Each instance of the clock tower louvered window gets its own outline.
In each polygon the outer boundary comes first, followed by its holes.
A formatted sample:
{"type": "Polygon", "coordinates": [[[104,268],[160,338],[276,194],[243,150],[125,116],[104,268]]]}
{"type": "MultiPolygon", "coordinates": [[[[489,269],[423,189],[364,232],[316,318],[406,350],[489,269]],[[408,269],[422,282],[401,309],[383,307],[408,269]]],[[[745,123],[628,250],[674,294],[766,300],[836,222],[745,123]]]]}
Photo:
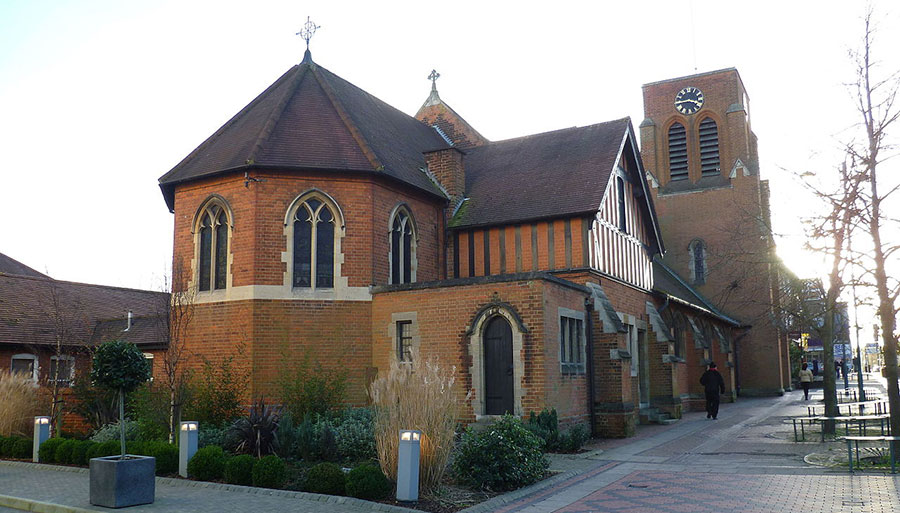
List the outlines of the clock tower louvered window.
{"type": "Polygon", "coordinates": [[[701,176],[718,176],[720,172],[719,145],[716,123],[710,118],[706,118],[699,124],[699,138],[701,165],[701,176]]]}
{"type": "Polygon", "coordinates": [[[679,123],[674,123],[669,129],[668,133],[669,151],[669,160],[670,178],[672,181],[688,179],[687,139],[685,129],[683,125],[679,123]]]}

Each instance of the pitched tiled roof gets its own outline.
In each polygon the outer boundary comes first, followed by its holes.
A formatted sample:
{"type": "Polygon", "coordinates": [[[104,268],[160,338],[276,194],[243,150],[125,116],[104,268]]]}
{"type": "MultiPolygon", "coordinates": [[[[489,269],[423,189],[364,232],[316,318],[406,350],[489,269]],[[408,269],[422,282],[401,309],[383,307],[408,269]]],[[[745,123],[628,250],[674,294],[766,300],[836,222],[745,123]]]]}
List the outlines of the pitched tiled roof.
{"type": "Polygon", "coordinates": [[[40,278],[0,274],[0,343],[40,345],[55,344],[57,333],[63,333],[63,343],[70,345],[89,344],[98,321],[125,317],[130,309],[137,317],[157,315],[161,310],[165,313],[169,295],[165,293],[70,282],[40,278]],[[55,319],[60,319],[61,330],[56,329],[55,319]]]}
{"type": "Polygon", "coordinates": [[[653,265],[654,291],[661,293],[681,303],[712,316],[720,319],[734,326],[743,326],[741,322],[732,318],[721,311],[688,284],[674,271],[657,259],[653,259],[653,265]]]}
{"type": "Polygon", "coordinates": [[[466,150],[464,161],[467,199],[451,223],[454,227],[500,224],[543,218],[557,217],[594,212],[598,210],[624,140],[630,132],[630,118],[623,119],[582,127],[570,128],[491,143],[466,150]]]}
{"type": "Polygon", "coordinates": [[[38,277],[48,278],[47,276],[1,253],[0,254],[0,273],[4,273],[14,275],[38,277]]]}
{"type": "Polygon", "coordinates": [[[380,173],[435,195],[443,196],[439,189],[423,171],[425,164],[423,152],[449,147],[437,132],[314,63],[308,53],[304,61],[289,70],[170,171],[159,179],[168,207],[172,209],[175,184],[230,171],[239,171],[253,168],[306,169],[380,173]]]}
{"type": "Polygon", "coordinates": [[[92,345],[98,345],[113,340],[123,340],[139,346],[144,349],[164,348],[167,337],[165,331],[168,326],[164,314],[134,317],[129,328],[127,318],[122,318],[98,321],[94,328],[91,339],[92,345]]]}

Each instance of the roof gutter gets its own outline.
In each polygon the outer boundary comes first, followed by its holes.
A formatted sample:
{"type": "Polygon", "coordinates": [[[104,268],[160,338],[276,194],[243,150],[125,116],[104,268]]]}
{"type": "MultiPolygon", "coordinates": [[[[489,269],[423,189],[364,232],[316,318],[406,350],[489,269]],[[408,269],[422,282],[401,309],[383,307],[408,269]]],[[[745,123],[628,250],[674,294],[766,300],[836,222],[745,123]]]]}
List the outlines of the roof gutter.
{"type": "Polygon", "coordinates": [[[380,176],[397,183],[403,184],[447,202],[447,198],[438,192],[419,187],[415,185],[390,175],[373,169],[333,168],[300,166],[266,165],[251,163],[215,171],[192,177],[161,182],[159,184],[170,212],[174,214],[174,189],[176,185],[224,175],[231,173],[242,173],[253,170],[293,171],[338,172],[380,176]]]}

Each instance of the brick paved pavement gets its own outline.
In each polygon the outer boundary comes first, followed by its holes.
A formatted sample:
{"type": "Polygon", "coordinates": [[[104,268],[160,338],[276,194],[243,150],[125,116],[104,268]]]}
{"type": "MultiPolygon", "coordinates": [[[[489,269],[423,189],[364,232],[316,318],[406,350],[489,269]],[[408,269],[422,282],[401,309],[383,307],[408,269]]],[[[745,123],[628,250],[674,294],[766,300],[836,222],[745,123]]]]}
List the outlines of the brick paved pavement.
{"type": "MultiPolygon", "coordinates": [[[[806,464],[808,454],[843,455],[844,448],[840,442],[818,443],[818,437],[811,437],[810,442],[794,443],[790,418],[807,414],[801,391],[796,391],[779,398],[741,399],[738,403],[722,405],[718,422],[706,420],[704,413],[688,413],[679,423],[663,428],[655,426],[634,438],[622,441],[605,441],[599,446],[603,450],[583,458],[581,475],[501,503],[497,498],[470,509],[469,513],[496,511],[505,513],[657,512],[724,513],[730,512],[853,513],[900,513],[900,476],[872,472],[850,476],[845,468],[831,468],[806,464]]],[[[570,461],[555,460],[553,464],[570,470],[576,465],[570,461]]]]}
{"type": "MultiPolygon", "coordinates": [[[[853,513],[900,513],[900,477],[871,472],[850,476],[844,468],[830,468],[808,464],[810,454],[824,455],[820,462],[844,451],[840,442],[819,443],[815,435],[807,443],[793,443],[790,417],[807,413],[801,391],[778,398],[742,399],[737,403],[722,405],[718,422],[706,420],[703,413],[691,413],[672,426],[642,426],[634,439],[600,441],[593,451],[577,455],[554,455],[551,468],[561,475],[528,488],[500,496],[468,509],[464,513],[498,512],[503,513],[657,512],[724,513],[730,512],[853,513]]],[[[155,504],[128,508],[132,511],[163,513],[178,511],[190,512],[303,511],[327,511],[331,513],[378,511],[409,512],[403,509],[351,499],[159,478],[155,504]]],[[[0,494],[61,505],[63,509],[34,509],[48,513],[66,512],[65,507],[104,510],[87,503],[87,473],[36,465],[0,463],[0,494]]],[[[0,513],[8,505],[0,499],[0,513]]]]}

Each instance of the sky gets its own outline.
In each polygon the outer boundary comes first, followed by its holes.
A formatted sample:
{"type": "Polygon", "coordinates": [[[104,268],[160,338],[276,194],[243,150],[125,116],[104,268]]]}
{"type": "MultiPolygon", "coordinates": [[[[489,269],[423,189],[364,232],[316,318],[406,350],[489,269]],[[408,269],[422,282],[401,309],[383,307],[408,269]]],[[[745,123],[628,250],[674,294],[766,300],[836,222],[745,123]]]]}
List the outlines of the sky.
{"type": "MultiPolygon", "coordinates": [[[[771,182],[774,228],[780,256],[801,277],[826,274],[822,257],[804,252],[802,218],[817,210],[817,204],[791,176],[798,172],[830,173],[840,163],[839,142],[848,138],[857,119],[847,85],[855,76],[847,51],[860,45],[864,1],[762,1],[504,2],[201,1],[2,0],[0,12],[0,252],[58,279],[160,290],[171,262],[173,223],[158,186],[158,179],[301,58],[306,44],[296,35],[309,16],[320,26],[310,44],[315,62],[403,111],[413,115],[430,92],[429,71],[438,70],[440,96],[488,139],[496,140],[630,116],[636,129],[643,118],[641,84],[736,66],[749,93],[752,130],[758,135],[762,176],[771,182]]],[[[876,55],[887,69],[900,69],[900,7],[889,1],[876,0],[876,55]]]]}

